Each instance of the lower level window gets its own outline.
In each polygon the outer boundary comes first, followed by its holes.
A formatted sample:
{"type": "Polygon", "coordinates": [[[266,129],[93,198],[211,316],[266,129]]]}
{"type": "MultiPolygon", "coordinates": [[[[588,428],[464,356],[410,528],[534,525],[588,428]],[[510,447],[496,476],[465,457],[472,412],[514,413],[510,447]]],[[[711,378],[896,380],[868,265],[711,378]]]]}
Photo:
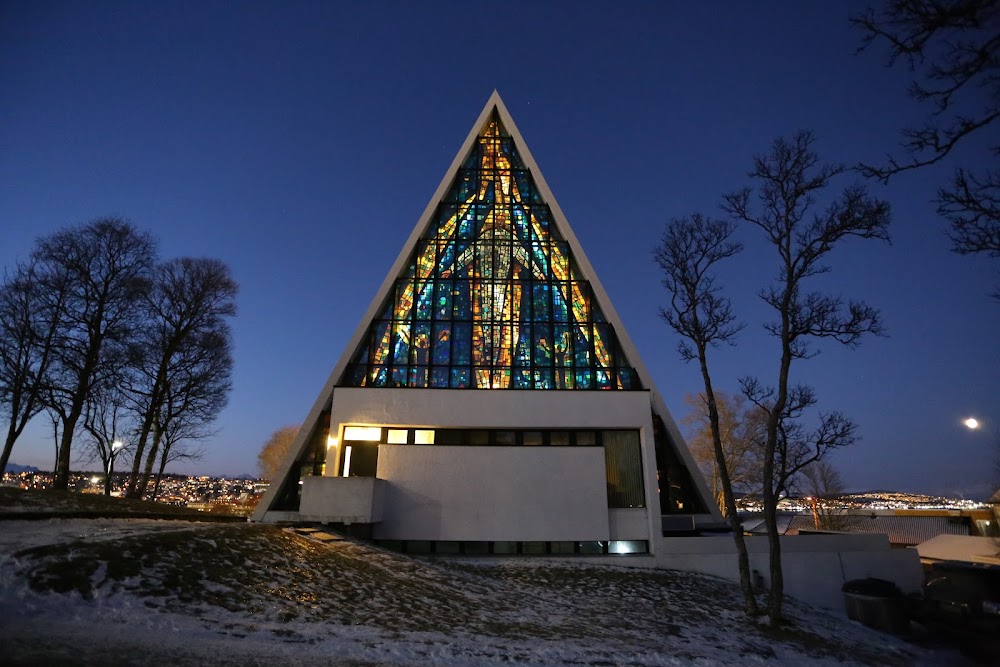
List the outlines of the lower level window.
{"type": "Polygon", "coordinates": [[[397,540],[374,540],[378,545],[391,550],[412,554],[467,555],[522,555],[529,556],[552,555],[628,555],[649,553],[647,540],[576,541],[469,541],[459,542],[455,541],[397,540]]]}

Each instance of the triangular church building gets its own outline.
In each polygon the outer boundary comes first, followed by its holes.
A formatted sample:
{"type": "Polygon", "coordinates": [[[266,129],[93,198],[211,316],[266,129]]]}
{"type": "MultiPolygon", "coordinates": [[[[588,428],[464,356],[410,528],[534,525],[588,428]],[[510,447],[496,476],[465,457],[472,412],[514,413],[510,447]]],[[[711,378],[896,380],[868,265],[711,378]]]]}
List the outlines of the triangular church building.
{"type": "Polygon", "coordinates": [[[541,554],[653,553],[660,534],[695,532],[699,523],[719,521],[717,509],[644,365],[500,97],[494,92],[417,224],[317,400],[253,519],[260,521],[311,521],[346,525],[377,542],[412,553],[541,554]]]}

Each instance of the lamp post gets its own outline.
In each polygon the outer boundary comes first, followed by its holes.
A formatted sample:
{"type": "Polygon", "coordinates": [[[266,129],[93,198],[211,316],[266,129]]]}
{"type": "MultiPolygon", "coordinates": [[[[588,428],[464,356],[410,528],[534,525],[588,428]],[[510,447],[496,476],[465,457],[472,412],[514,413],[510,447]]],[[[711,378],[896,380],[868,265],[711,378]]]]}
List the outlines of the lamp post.
{"type": "Polygon", "coordinates": [[[123,440],[115,440],[111,446],[108,461],[107,473],[105,489],[105,495],[110,496],[112,483],[112,477],[114,465],[114,461],[118,453],[124,446],[123,440]]]}

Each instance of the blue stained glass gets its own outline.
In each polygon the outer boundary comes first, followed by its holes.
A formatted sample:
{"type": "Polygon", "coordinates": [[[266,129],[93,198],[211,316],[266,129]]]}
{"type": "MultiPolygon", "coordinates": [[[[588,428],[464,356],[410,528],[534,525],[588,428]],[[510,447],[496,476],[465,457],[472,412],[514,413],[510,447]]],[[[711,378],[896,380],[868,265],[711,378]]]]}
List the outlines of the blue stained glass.
{"type": "Polygon", "coordinates": [[[589,366],[590,364],[589,343],[586,337],[578,329],[576,333],[574,349],[575,365],[579,366],[589,366]]]}
{"type": "Polygon", "coordinates": [[[551,302],[551,289],[549,285],[537,283],[533,285],[533,319],[536,321],[548,322],[551,318],[550,308],[551,302]]]}
{"type": "Polygon", "coordinates": [[[453,283],[449,280],[438,280],[434,286],[434,318],[438,320],[451,319],[452,315],[452,297],[453,283]]]}
{"type": "Polygon", "coordinates": [[[477,188],[478,172],[472,168],[468,170],[464,170],[459,174],[455,189],[457,202],[460,204],[468,201],[476,194],[477,188]]]}
{"type": "Polygon", "coordinates": [[[449,385],[449,367],[434,367],[431,369],[430,386],[434,388],[447,388],[449,385]]]}
{"type": "Polygon", "coordinates": [[[425,365],[429,363],[431,340],[431,327],[430,323],[420,322],[413,327],[413,336],[411,348],[411,364],[425,365]]]}
{"type": "Polygon", "coordinates": [[[393,350],[394,348],[393,362],[397,364],[406,364],[407,362],[410,340],[410,325],[398,323],[393,327],[393,350]]]}
{"type": "Polygon", "coordinates": [[[453,388],[468,388],[470,385],[470,368],[452,368],[451,373],[451,379],[450,386],[453,388]]]}
{"type": "Polygon", "coordinates": [[[451,363],[458,365],[466,365],[471,363],[471,324],[466,323],[457,322],[453,324],[452,333],[451,363]]]}
{"type": "Polygon", "coordinates": [[[410,374],[408,386],[415,387],[422,387],[427,386],[428,370],[426,367],[418,366],[410,366],[410,374]]]}
{"type": "Polygon", "coordinates": [[[523,240],[530,238],[529,219],[522,206],[514,205],[512,209],[512,216],[516,238],[523,240]]]}
{"type": "Polygon", "coordinates": [[[551,366],[554,362],[552,340],[552,330],[550,325],[542,324],[534,324],[532,327],[532,335],[534,347],[534,362],[536,366],[551,366]]]}
{"type": "Polygon", "coordinates": [[[417,320],[427,320],[431,319],[433,303],[434,282],[419,283],[417,298],[417,307],[415,315],[417,320]]]}
{"type": "Polygon", "coordinates": [[[553,321],[562,323],[569,321],[569,310],[565,298],[566,284],[561,284],[557,285],[553,285],[553,321]]]}
{"type": "Polygon", "coordinates": [[[454,285],[453,296],[454,318],[458,320],[472,320],[472,311],[470,302],[471,284],[469,281],[456,281],[454,285]]]}
{"type": "Polygon", "coordinates": [[[568,243],[561,236],[512,139],[494,114],[483,128],[482,133],[434,214],[364,341],[360,343],[340,382],[352,386],[379,386],[570,389],[575,388],[642,388],[621,352],[617,340],[576,263],[568,243]]]}
{"type": "Polygon", "coordinates": [[[363,364],[353,364],[348,368],[347,373],[351,386],[364,386],[366,380],[367,368],[367,363],[363,364]]]}
{"type": "Polygon", "coordinates": [[[451,324],[447,322],[439,322],[434,324],[434,329],[432,345],[433,345],[432,359],[434,364],[448,364],[450,360],[451,324]]]}

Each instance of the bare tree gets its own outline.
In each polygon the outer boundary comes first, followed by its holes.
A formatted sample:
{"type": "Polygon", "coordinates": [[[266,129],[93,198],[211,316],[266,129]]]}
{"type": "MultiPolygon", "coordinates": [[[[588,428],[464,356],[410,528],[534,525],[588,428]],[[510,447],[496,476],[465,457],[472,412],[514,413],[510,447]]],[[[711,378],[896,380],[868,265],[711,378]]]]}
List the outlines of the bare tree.
{"type": "MultiPolygon", "coordinates": [[[[159,463],[150,500],[156,500],[166,466],[170,463],[187,460],[201,460],[204,455],[203,441],[215,435],[216,431],[212,429],[197,415],[191,412],[185,413],[181,412],[161,429],[162,439],[162,446],[159,458],[159,463]]],[[[168,405],[172,399],[168,397],[168,405]]]]}
{"type": "Polygon", "coordinates": [[[145,302],[148,323],[140,340],[137,380],[132,387],[141,416],[136,450],[129,482],[128,497],[142,497],[156,461],[163,429],[176,415],[177,411],[210,415],[209,422],[221,410],[227,400],[232,366],[230,332],[227,319],[236,314],[235,300],[238,288],[227,265],[217,259],[181,258],[166,262],[157,267],[152,288],[145,302]],[[170,408],[165,408],[168,394],[173,391],[170,408]]]}
{"type": "Polygon", "coordinates": [[[689,217],[673,219],[668,225],[659,244],[654,250],[654,259],[663,272],[663,284],[670,295],[670,307],[660,309],[661,318],[681,337],[677,348],[683,361],[697,360],[703,379],[705,401],[716,463],[720,478],[725,508],[737,550],[738,565],[746,614],[758,614],[742,527],[738,516],[731,477],[721,433],[719,411],[708,363],[708,348],[733,342],[743,325],[738,323],[728,298],[721,295],[713,271],[718,263],[742,251],[742,245],[731,238],[736,227],[728,221],[710,219],[696,213],[689,217]]]}
{"type": "MultiPolygon", "coordinates": [[[[748,407],[744,395],[715,391],[716,401],[719,418],[720,437],[725,459],[725,464],[734,492],[759,492],[761,475],[761,457],[766,430],[765,418],[761,411],[754,406],[748,407]]],[[[686,395],[685,400],[692,410],[680,421],[691,429],[687,442],[697,463],[711,483],[713,494],[724,516],[728,516],[721,480],[721,469],[716,455],[707,402],[704,393],[686,395]]]]}
{"type": "Polygon", "coordinates": [[[101,384],[93,387],[86,400],[83,418],[83,427],[88,436],[87,442],[90,446],[90,459],[96,458],[100,460],[106,476],[104,494],[110,497],[113,484],[114,464],[121,456],[129,454],[133,448],[134,425],[131,421],[132,415],[128,408],[129,401],[122,391],[116,378],[110,378],[101,384]]]}
{"type": "Polygon", "coordinates": [[[805,291],[810,278],[829,272],[828,253],[850,238],[889,240],[890,204],[871,197],[862,185],[847,186],[822,209],[816,201],[845,169],[842,165],[821,164],[812,147],[814,136],[803,130],[789,139],[777,138],[768,154],[756,157],[749,175],[756,183],[756,190],[748,188],[725,196],[723,208],[736,220],[748,223],[761,230],[777,252],[778,273],[772,284],[759,295],[774,311],[777,319],[764,325],[766,330],[778,339],[780,349],[776,385],[768,388],[754,378],[742,378],[741,386],[748,399],[766,413],[766,436],[763,455],[763,502],[770,552],[770,590],[767,613],[772,624],[780,623],[783,599],[783,582],[776,512],[780,493],[796,467],[854,441],[854,424],[838,413],[820,414],[818,427],[808,433],[798,420],[817,401],[810,387],[790,384],[792,362],[814,356],[810,341],[830,339],[848,347],[857,345],[865,334],[881,334],[882,328],[877,310],[859,301],[844,302],[840,297],[816,291],[805,291]],[[796,458],[789,456],[789,444],[807,455],[796,458]]]}
{"type": "MultiPolygon", "coordinates": [[[[886,43],[889,49],[889,67],[902,61],[914,75],[910,88],[910,96],[931,109],[923,126],[904,129],[902,147],[905,158],[890,157],[884,166],[861,164],[862,174],[887,182],[894,175],[940,162],[961,144],[974,143],[978,136],[981,148],[989,148],[995,158],[1000,152],[995,133],[988,137],[989,127],[995,129],[1000,113],[1000,4],[993,0],[888,0],[878,9],[869,9],[850,20],[864,32],[861,51],[875,43],[886,43]]],[[[962,254],[981,253],[994,258],[1000,257],[1000,169],[989,168],[977,173],[959,165],[955,170],[950,184],[938,190],[936,201],[938,212],[950,222],[953,250],[962,254]]],[[[993,295],[1000,298],[1000,288],[993,295]]]]}
{"type": "Polygon", "coordinates": [[[52,341],[62,319],[67,292],[65,283],[48,284],[49,298],[42,300],[40,291],[41,287],[36,263],[19,264],[12,275],[7,275],[0,287],[0,406],[7,419],[5,440],[0,459],[0,475],[5,470],[15,443],[30,420],[43,409],[42,399],[42,383],[51,362],[52,341]]]}
{"type": "Polygon", "coordinates": [[[801,470],[804,478],[805,493],[808,493],[813,514],[815,528],[826,530],[843,530],[847,527],[843,511],[836,507],[835,501],[844,491],[844,485],[839,472],[833,464],[826,460],[819,460],[801,470]]]}
{"type": "Polygon", "coordinates": [[[120,218],[102,218],[87,224],[59,232],[38,242],[32,256],[42,270],[43,279],[41,292],[45,308],[54,307],[50,300],[56,297],[46,287],[46,281],[66,286],[68,295],[65,305],[65,312],[52,343],[52,361],[44,381],[46,406],[59,416],[62,431],[53,488],[66,489],[68,484],[72,442],[89,393],[120,365],[141,321],[139,299],[148,290],[148,275],[154,259],[154,244],[151,237],[120,218]]]}
{"type": "Polygon", "coordinates": [[[274,482],[279,467],[290,447],[300,427],[296,426],[284,426],[273,433],[263,445],[258,455],[258,464],[262,477],[269,481],[274,482]]]}

